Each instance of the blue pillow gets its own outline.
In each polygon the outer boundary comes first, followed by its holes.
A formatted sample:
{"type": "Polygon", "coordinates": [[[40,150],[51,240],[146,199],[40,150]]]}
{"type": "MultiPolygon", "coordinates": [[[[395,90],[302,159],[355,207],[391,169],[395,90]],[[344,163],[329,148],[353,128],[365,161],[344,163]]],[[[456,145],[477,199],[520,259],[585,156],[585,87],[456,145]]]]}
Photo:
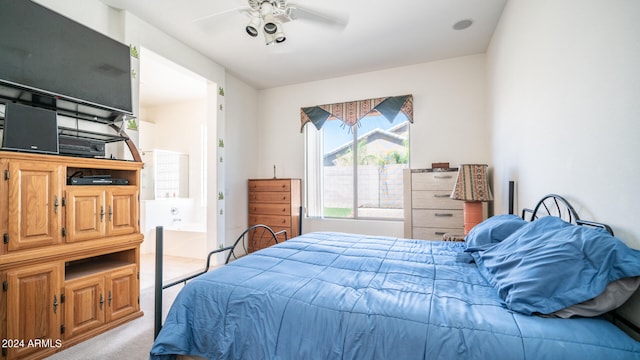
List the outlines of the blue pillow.
{"type": "Polygon", "coordinates": [[[548,216],[534,221],[522,227],[502,242],[484,251],[472,253],[480,272],[497,290],[506,307],[514,311],[529,315],[536,313],[548,314],[591,299],[601,294],[609,283],[627,277],[640,276],[640,251],[629,248],[621,241],[608,233],[587,227],[571,225],[555,217],[548,216]]]}
{"type": "Polygon", "coordinates": [[[509,214],[504,214],[502,215],[497,215],[489,218],[472,228],[471,230],[465,239],[467,247],[466,252],[483,250],[497,243],[501,242],[521,227],[529,223],[528,222],[515,215],[509,214]]]}

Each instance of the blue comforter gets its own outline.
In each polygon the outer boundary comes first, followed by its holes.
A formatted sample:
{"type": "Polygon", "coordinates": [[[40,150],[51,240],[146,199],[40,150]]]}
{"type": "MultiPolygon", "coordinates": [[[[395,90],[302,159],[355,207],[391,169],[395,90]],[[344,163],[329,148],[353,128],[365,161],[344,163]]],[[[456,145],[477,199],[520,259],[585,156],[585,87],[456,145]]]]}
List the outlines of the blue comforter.
{"type": "Polygon", "coordinates": [[[151,350],[151,359],[174,359],[176,354],[189,354],[211,359],[537,359],[640,359],[640,344],[605,320],[584,318],[570,319],[544,318],[519,314],[506,309],[494,288],[485,280],[464,250],[464,244],[402,239],[337,233],[309,233],[250,255],[190,281],[177,297],[151,350]]]}

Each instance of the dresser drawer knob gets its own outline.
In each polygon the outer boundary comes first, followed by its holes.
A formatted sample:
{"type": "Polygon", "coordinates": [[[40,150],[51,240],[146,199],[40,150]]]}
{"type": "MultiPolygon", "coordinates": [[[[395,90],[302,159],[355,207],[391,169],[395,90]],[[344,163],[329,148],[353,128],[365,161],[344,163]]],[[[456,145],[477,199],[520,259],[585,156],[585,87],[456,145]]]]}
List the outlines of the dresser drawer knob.
{"type": "Polygon", "coordinates": [[[434,178],[437,179],[450,179],[453,177],[450,175],[434,175],[434,178]]]}
{"type": "Polygon", "coordinates": [[[453,214],[449,213],[435,213],[435,216],[438,217],[453,217],[453,214]]]}
{"type": "Polygon", "coordinates": [[[434,197],[437,198],[449,198],[450,196],[450,194],[434,194],[434,197]]]}

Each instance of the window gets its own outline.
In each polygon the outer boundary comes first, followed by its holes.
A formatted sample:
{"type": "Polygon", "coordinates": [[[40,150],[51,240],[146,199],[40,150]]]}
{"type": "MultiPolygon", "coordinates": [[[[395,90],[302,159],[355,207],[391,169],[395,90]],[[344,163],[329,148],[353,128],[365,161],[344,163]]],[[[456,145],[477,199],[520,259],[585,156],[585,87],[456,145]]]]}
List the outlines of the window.
{"type": "Polygon", "coordinates": [[[307,195],[309,216],[333,218],[370,219],[403,219],[403,169],[409,166],[409,121],[404,113],[400,112],[391,123],[383,116],[368,116],[352,127],[345,126],[341,120],[327,120],[320,131],[311,126],[306,127],[307,195]]]}
{"type": "Polygon", "coordinates": [[[184,154],[166,150],[153,150],[148,153],[155,152],[155,198],[172,198],[179,197],[183,198],[189,196],[188,181],[188,169],[189,159],[188,154],[184,154]]]}

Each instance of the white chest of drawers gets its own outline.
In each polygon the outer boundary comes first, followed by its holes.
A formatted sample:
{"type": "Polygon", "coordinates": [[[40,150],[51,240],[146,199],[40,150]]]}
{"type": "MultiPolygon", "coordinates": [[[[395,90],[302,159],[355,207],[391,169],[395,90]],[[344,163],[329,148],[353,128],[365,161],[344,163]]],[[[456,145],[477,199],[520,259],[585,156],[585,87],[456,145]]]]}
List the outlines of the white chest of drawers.
{"type": "Polygon", "coordinates": [[[431,240],[442,240],[444,233],[464,233],[463,212],[463,202],[449,198],[457,178],[457,169],[447,169],[443,171],[435,171],[431,169],[404,169],[404,197],[405,201],[404,208],[404,237],[431,240]]]}

